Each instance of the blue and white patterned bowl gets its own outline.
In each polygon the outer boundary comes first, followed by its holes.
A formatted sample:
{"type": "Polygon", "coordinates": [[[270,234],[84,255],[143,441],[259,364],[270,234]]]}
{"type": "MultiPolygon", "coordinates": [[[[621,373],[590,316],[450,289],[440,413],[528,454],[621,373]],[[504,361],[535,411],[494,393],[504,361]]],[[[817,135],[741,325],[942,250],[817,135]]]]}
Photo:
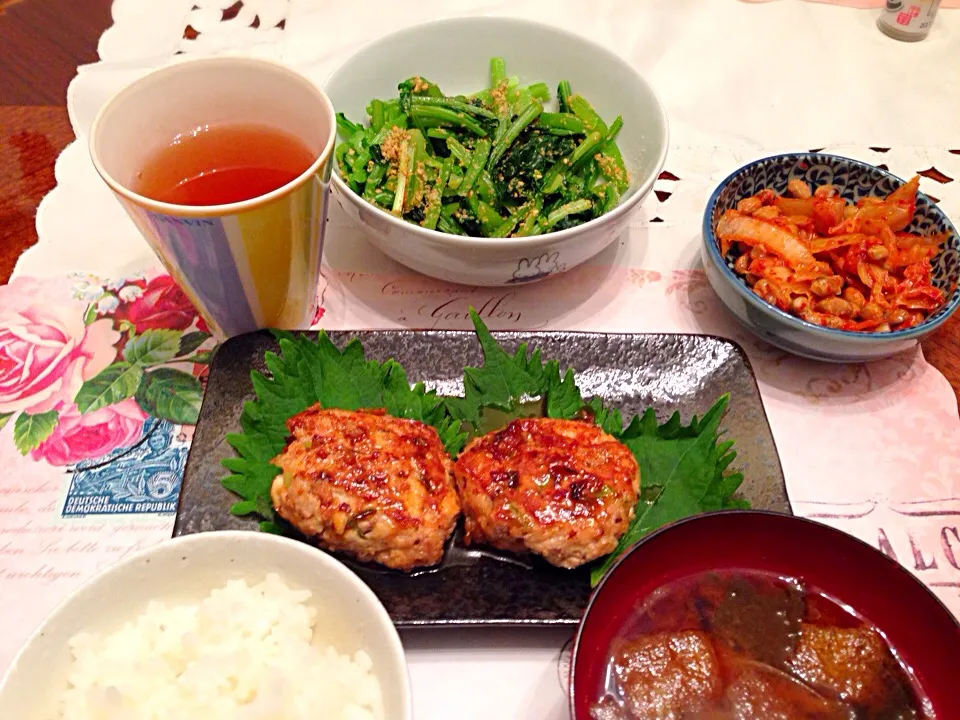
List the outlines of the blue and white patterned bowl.
{"type": "Polygon", "coordinates": [[[721,182],[709,199],[704,213],[702,259],[709,282],[722,301],[741,323],[765,340],[789,352],[813,359],[836,362],[862,362],[882,358],[913,347],[919,340],[944,323],[960,305],[960,235],[942,210],[923,193],[918,193],[914,219],[907,231],[923,234],[945,233],[947,239],[933,262],[933,282],[946,293],[945,305],[916,327],[884,333],[874,333],[838,330],[809,323],[766,302],[756,295],[733,270],[733,258],[721,256],[715,232],[717,221],[726,210],[735,208],[739,201],[769,187],[783,194],[789,180],[797,178],[813,185],[833,184],[847,201],[854,202],[869,196],[884,197],[905,182],[901,178],[866,163],[830,154],[803,153],[778,155],[760,159],[738,169],[721,182]]]}

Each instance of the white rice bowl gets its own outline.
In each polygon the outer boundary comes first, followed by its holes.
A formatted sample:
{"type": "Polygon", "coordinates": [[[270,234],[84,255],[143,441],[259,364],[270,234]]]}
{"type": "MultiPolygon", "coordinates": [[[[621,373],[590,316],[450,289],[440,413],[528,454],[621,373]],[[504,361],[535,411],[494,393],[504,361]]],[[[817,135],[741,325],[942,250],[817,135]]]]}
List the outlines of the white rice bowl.
{"type": "Polygon", "coordinates": [[[413,720],[410,681],[401,640],[386,610],[369,587],[345,565],[309,545],[272,534],[243,531],[217,531],[177,537],[127,557],[97,575],[67,597],[30,636],[0,682],[0,720],[143,720],[291,719],[330,720],[413,720]]]}
{"type": "Polygon", "coordinates": [[[153,600],[141,615],[112,634],[79,633],[69,641],[73,657],[60,717],[66,720],[293,720],[322,718],[332,720],[381,720],[382,700],[380,685],[371,671],[372,661],[364,650],[345,656],[313,636],[317,611],[308,604],[310,592],[291,590],[273,573],[254,587],[236,579],[213,591],[199,603],[170,605],[153,600]]]}

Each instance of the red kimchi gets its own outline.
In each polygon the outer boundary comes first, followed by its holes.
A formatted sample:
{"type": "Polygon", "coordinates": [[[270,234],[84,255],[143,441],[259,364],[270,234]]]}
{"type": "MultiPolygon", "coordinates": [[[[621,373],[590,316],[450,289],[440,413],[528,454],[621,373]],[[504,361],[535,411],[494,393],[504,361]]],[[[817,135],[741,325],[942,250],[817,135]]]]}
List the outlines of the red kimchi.
{"type": "Polygon", "coordinates": [[[865,198],[854,204],[847,203],[831,185],[811,189],[804,181],[790,180],[785,197],[767,189],[739,202],[736,209],[725,212],[715,227],[722,255],[735,258],[734,269],[760,298],[811,323],[843,330],[882,332],[909,328],[922,322],[945,302],[945,293],[931,283],[931,264],[944,240],[943,236],[925,236],[904,232],[914,216],[919,177],[915,177],[885,198],[865,198]]]}

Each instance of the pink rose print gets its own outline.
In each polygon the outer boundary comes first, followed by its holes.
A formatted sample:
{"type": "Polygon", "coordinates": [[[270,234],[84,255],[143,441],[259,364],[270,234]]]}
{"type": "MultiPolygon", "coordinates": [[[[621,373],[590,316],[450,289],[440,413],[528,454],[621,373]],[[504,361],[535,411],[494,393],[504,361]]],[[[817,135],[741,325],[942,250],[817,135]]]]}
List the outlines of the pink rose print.
{"type": "Polygon", "coordinates": [[[80,414],[76,406],[72,404],[61,411],[58,424],[50,436],[31,452],[33,460],[44,460],[51,465],[60,466],[75,465],[78,461],[102,458],[116,448],[129,447],[140,438],[147,415],[132,398],[87,414],[80,414]]]}
{"type": "Polygon", "coordinates": [[[21,277],[6,287],[0,302],[0,414],[23,412],[34,414],[50,411],[62,403],[71,403],[81,385],[111,364],[117,354],[114,345],[120,338],[110,319],[98,320],[86,326],[83,320],[85,305],[74,301],[65,301],[62,283],[21,277]]]}
{"type": "MultiPolygon", "coordinates": [[[[198,315],[191,302],[172,278],[168,275],[161,275],[152,279],[144,286],[142,294],[131,302],[122,304],[113,315],[117,321],[127,320],[134,325],[136,333],[140,334],[151,329],[185,330],[191,326],[198,315]]],[[[201,321],[199,328],[203,333],[207,331],[206,324],[201,321]]]]}
{"type": "Polygon", "coordinates": [[[213,340],[184,293],[168,275],[107,281],[79,274],[66,283],[61,278],[20,278],[0,290],[0,429],[21,455],[56,466],[70,466],[84,460],[102,459],[118,448],[128,447],[141,439],[145,420],[150,416],[186,427],[196,422],[203,393],[203,382],[213,350],[213,340]]]}

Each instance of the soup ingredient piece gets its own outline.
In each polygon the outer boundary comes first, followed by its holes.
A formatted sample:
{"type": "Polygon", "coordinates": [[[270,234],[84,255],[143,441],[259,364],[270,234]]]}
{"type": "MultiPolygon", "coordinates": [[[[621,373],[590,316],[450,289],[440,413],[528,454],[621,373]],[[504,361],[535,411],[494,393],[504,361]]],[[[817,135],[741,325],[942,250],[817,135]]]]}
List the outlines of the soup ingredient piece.
{"type": "Polygon", "coordinates": [[[813,687],[835,694],[843,700],[867,707],[887,709],[892,704],[908,710],[911,704],[902,684],[891,670],[896,670],[895,663],[883,639],[874,631],[868,628],[844,628],[803,624],[798,645],[790,664],[792,672],[813,687]]]}
{"type": "Polygon", "coordinates": [[[291,437],[285,450],[273,461],[284,471],[272,481],[271,498],[278,514],[303,533],[317,539],[324,547],[405,571],[439,563],[461,510],[452,479],[452,463],[435,429],[419,421],[388,416],[381,411],[352,411],[322,408],[317,404],[289,419],[287,425],[291,437]]]}
{"type": "Polygon", "coordinates": [[[809,322],[837,329],[876,332],[905,329],[922,322],[945,303],[945,290],[933,283],[931,263],[944,239],[938,235],[924,236],[905,232],[915,214],[919,177],[915,177],[885,198],[868,197],[849,205],[832,186],[820,186],[811,193],[808,185],[796,178],[788,182],[787,191],[792,197],[782,197],[769,188],[739,202],[736,209],[726,211],[717,222],[716,231],[721,253],[762,300],[809,322]]]}
{"type": "Polygon", "coordinates": [[[63,720],[167,720],[171,718],[203,718],[207,720],[233,720],[241,718],[271,718],[282,720],[317,717],[333,720],[374,720],[383,717],[382,693],[369,655],[363,651],[343,655],[314,634],[327,621],[309,604],[311,593],[288,587],[273,573],[255,585],[234,579],[196,603],[171,605],[152,600],[141,613],[110,634],[80,632],[69,641],[72,658],[68,670],[69,686],[63,697],[59,717],[63,720]]]}
{"type": "Polygon", "coordinates": [[[691,629],[710,630],[709,620],[727,595],[727,578],[719,574],[710,573],[695,578],[668,584],[655,589],[634,611],[635,617],[642,619],[636,628],[638,632],[675,631],[691,629]]]}
{"type": "Polygon", "coordinates": [[[658,633],[641,636],[620,646],[614,653],[613,667],[626,716],[632,720],[653,720],[686,717],[685,713],[692,713],[709,708],[714,700],[722,694],[722,684],[719,666],[709,637],[701,631],[685,631],[674,633],[658,633]]]}
{"type": "Polygon", "coordinates": [[[571,569],[612,552],[632,519],[639,492],[640,478],[637,462],[627,447],[588,421],[542,418],[528,418],[512,421],[504,428],[471,441],[457,459],[454,470],[465,518],[465,543],[470,544],[489,544],[505,551],[537,553],[554,565],[571,569]]]}
{"type": "Polygon", "coordinates": [[[741,576],[733,576],[726,585],[724,598],[713,615],[710,624],[717,637],[735,651],[777,668],[784,668],[794,652],[800,633],[801,622],[805,611],[803,587],[791,580],[780,586],[767,582],[755,582],[741,576]]]}
{"type": "Polygon", "coordinates": [[[308,170],[316,158],[303,141],[294,135],[266,125],[232,123],[207,127],[181,133],[168,145],[151,154],[133,182],[132,189],[139,194],[157,201],[179,205],[206,206],[234,203],[262,196],[284,186],[308,170]]]}
{"type": "Polygon", "coordinates": [[[537,235],[574,227],[612,210],[629,187],[629,177],[616,138],[624,123],[619,116],[608,126],[585,98],[574,94],[566,80],[558,85],[559,112],[543,112],[551,93],[543,82],[521,87],[516,77],[507,77],[503,58],[491,59],[489,87],[471,95],[446,96],[437,85],[417,75],[398,84],[398,98],[372,101],[367,108],[369,127],[352,122],[341,113],[337,119],[339,142],[334,152],[339,176],[358,194],[371,203],[422,227],[448,233],[493,238],[537,235]]]}
{"type": "Polygon", "coordinates": [[[726,696],[731,707],[733,719],[741,720],[854,720],[853,712],[841,704],[823,697],[789,675],[761,664],[747,661],[742,664],[742,671],[727,689],[726,696]]]}

